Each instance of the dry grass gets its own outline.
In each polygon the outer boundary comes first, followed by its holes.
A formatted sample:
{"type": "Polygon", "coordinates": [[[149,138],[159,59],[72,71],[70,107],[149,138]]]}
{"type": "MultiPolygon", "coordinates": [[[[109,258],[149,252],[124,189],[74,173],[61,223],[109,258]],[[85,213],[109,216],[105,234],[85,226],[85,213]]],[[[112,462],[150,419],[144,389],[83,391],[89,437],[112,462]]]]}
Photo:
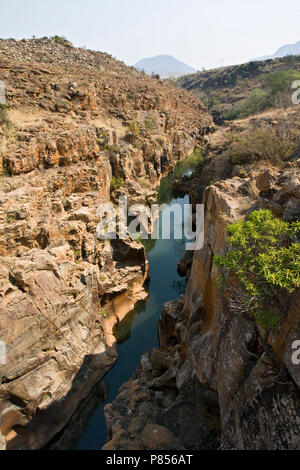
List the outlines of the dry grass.
{"type": "Polygon", "coordinates": [[[252,163],[260,161],[267,161],[279,164],[293,159],[300,144],[299,132],[287,122],[282,121],[276,126],[266,124],[239,134],[234,132],[228,136],[229,146],[228,152],[234,164],[243,164],[252,163]]]}

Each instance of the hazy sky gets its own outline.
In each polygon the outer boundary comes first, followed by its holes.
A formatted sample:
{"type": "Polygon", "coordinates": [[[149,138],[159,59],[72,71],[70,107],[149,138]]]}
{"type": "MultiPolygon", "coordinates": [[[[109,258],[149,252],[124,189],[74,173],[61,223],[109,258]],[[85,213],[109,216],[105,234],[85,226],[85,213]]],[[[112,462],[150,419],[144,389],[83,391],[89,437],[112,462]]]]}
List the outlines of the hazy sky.
{"type": "Polygon", "coordinates": [[[170,54],[198,69],[219,66],[224,58],[224,65],[244,62],[256,57],[272,53],[282,45],[300,40],[300,30],[299,26],[300,8],[299,0],[71,0],[0,0],[0,37],[5,38],[12,37],[16,38],[50,36],[56,34],[66,36],[74,45],[107,52],[131,65],[143,58],[160,54],[170,54]]]}

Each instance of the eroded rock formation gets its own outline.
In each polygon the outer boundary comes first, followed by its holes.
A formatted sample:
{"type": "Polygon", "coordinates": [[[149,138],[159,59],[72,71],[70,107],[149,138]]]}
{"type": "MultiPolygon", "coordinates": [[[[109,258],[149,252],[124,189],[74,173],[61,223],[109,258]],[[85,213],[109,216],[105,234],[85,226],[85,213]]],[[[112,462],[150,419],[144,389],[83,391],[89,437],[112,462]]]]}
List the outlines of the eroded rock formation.
{"type": "MultiPolygon", "coordinates": [[[[151,443],[144,440],[141,433],[134,439],[128,421],[141,425],[146,416],[155,424],[162,425],[173,434],[173,440],[159,448],[176,450],[177,440],[188,449],[214,448],[229,449],[299,449],[300,435],[299,365],[292,362],[293,342],[299,338],[300,330],[299,289],[277,300],[285,312],[281,326],[270,335],[268,345],[270,354],[266,354],[262,341],[265,332],[249,316],[239,297],[237,284],[227,282],[224,292],[217,287],[217,269],[213,262],[214,255],[223,255],[228,248],[226,241],[226,228],[229,223],[246,218],[250,211],[261,208],[268,208],[278,217],[290,221],[299,219],[300,160],[296,160],[281,168],[268,168],[261,172],[254,170],[250,178],[233,178],[221,181],[207,187],[204,192],[202,201],[205,206],[205,242],[202,250],[195,252],[186,294],[177,301],[165,304],[158,326],[161,352],[153,352],[152,358],[143,357],[138,370],[131,380],[121,388],[120,394],[112,405],[107,406],[106,415],[109,426],[109,441],[104,448],[136,448],[151,449],[151,443]],[[133,390],[143,391],[141,402],[135,401],[133,390]],[[186,419],[179,420],[177,413],[179,402],[186,419]],[[148,405],[152,412],[147,415],[148,405]]],[[[191,185],[198,185],[193,178],[191,185]]]]}

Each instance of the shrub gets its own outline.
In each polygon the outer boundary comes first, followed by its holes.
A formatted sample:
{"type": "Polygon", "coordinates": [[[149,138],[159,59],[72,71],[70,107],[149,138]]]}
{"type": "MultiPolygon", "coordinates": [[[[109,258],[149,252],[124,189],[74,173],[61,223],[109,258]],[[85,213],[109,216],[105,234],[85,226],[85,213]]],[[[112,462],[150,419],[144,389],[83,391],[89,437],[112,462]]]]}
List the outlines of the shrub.
{"type": "Polygon", "coordinates": [[[9,124],[9,122],[7,110],[7,106],[4,104],[0,104],[0,125],[4,125],[8,126],[9,124]]]}
{"type": "Polygon", "coordinates": [[[290,94],[291,86],[292,81],[300,78],[300,74],[298,72],[291,70],[287,70],[283,71],[279,71],[266,74],[263,78],[263,86],[268,90],[270,95],[274,97],[275,96],[287,90],[288,90],[290,94]]]}
{"type": "Polygon", "coordinates": [[[105,319],[107,318],[107,312],[105,310],[101,310],[99,313],[100,316],[105,319]]]}
{"type": "Polygon", "coordinates": [[[136,122],[138,121],[131,121],[129,125],[129,130],[131,134],[135,137],[138,137],[140,134],[140,125],[136,122]]]}
{"type": "Polygon", "coordinates": [[[155,118],[154,117],[148,116],[144,121],[144,125],[146,130],[148,133],[152,133],[157,127],[157,122],[155,118]]]}
{"type": "Polygon", "coordinates": [[[10,224],[10,223],[14,222],[15,218],[13,215],[7,215],[5,221],[6,219],[6,223],[10,224]]]}
{"type": "Polygon", "coordinates": [[[73,249],[75,250],[73,250],[74,256],[74,260],[76,264],[79,264],[81,256],[81,252],[78,250],[73,249]]]}
{"type": "Polygon", "coordinates": [[[220,110],[220,105],[221,104],[219,99],[213,96],[208,96],[204,94],[200,94],[200,98],[205,106],[210,109],[220,110]]]}
{"type": "Polygon", "coordinates": [[[290,160],[294,155],[299,144],[299,137],[297,133],[288,126],[283,124],[283,123],[275,127],[267,125],[245,133],[239,134],[233,133],[229,136],[228,143],[231,143],[228,151],[231,157],[233,163],[237,164],[250,163],[262,160],[275,161],[277,162],[290,160]]]}
{"type": "Polygon", "coordinates": [[[286,56],[281,59],[282,61],[282,62],[286,63],[290,65],[294,65],[298,63],[299,61],[299,57],[296,55],[290,55],[286,56]]]}
{"type": "Polygon", "coordinates": [[[270,101],[269,94],[265,91],[260,88],[256,88],[258,89],[253,90],[251,94],[245,99],[240,101],[237,105],[233,107],[233,109],[224,115],[224,119],[231,120],[247,117],[248,115],[263,111],[270,106],[270,101]]]}
{"type": "Polygon", "coordinates": [[[110,188],[112,192],[117,190],[118,189],[123,186],[124,182],[124,178],[119,176],[120,177],[115,177],[114,175],[111,180],[111,184],[110,188]]]}
{"type": "Polygon", "coordinates": [[[65,42],[66,41],[66,37],[57,35],[55,35],[50,38],[52,39],[57,43],[65,42]]]}
{"type": "MultiPolygon", "coordinates": [[[[259,325],[268,330],[280,325],[280,319],[270,308],[274,302],[278,303],[279,295],[284,292],[290,293],[300,286],[300,244],[295,242],[300,230],[300,222],[289,223],[273,217],[269,210],[259,210],[251,213],[246,221],[239,221],[227,227],[228,236],[227,240],[230,250],[223,256],[215,256],[214,261],[217,266],[226,268],[239,282],[243,293],[242,298],[249,315],[256,320],[259,325]]],[[[280,305],[278,310],[282,310],[280,305]]]]}

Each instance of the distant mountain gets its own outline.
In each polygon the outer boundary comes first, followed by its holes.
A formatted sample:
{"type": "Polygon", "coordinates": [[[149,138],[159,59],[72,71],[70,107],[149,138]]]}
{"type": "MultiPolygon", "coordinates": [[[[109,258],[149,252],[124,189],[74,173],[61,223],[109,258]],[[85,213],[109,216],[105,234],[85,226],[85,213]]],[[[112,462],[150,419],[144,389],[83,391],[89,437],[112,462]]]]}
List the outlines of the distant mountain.
{"type": "Polygon", "coordinates": [[[288,44],[281,47],[272,55],[263,56],[256,59],[254,60],[265,60],[269,59],[280,58],[290,55],[300,55],[300,41],[299,41],[294,44],[288,44]]]}
{"type": "Polygon", "coordinates": [[[148,75],[155,74],[159,74],[161,78],[165,78],[178,77],[185,75],[190,74],[197,72],[197,70],[189,66],[184,63],[179,61],[175,58],[169,55],[159,55],[154,57],[142,59],[137,63],[135,64],[135,68],[140,71],[144,70],[148,75]]]}

